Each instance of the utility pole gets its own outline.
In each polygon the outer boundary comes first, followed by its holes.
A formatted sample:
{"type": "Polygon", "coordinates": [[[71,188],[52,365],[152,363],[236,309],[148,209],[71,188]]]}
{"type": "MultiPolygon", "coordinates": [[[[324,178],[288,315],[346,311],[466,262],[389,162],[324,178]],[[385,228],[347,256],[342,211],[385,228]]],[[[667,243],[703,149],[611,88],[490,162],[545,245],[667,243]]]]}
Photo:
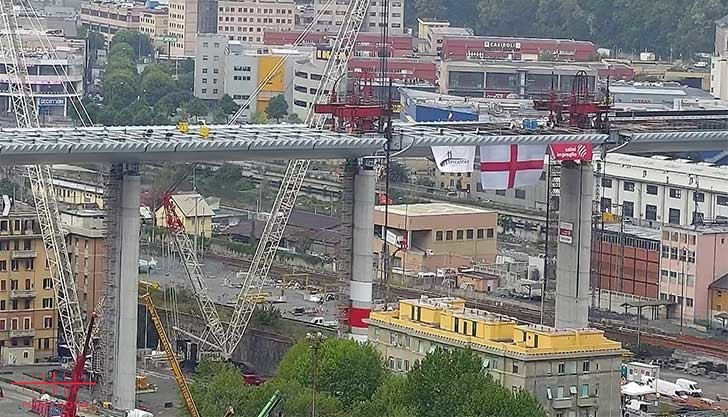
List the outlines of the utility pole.
{"type": "Polygon", "coordinates": [[[314,333],[307,333],[306,338],[313,352],[312,371],[312,387],[311,410],[311,417],[316,417],[316,403],[317,385],[316,387],[317,379],[317,370],[318,354],[321,347],[325,339],[324,335],[320,332],[314,333]]]}

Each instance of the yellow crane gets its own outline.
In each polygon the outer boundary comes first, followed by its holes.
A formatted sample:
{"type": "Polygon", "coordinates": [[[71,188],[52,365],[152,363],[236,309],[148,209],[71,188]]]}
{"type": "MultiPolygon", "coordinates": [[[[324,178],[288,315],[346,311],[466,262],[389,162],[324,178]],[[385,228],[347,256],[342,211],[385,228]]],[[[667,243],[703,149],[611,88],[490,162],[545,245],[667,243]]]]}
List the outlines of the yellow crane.
{"type": "Polygon", "coordinates": [[[191,417],[201,417],[195,404],[188,386],[180,367],[171,344],[162,325],[160,317],[153,302],[150,293],[139,296],[146,306],[159,336],[160,341],[170,364],[173,375],[178,385],[186,406],[191,417]]]}

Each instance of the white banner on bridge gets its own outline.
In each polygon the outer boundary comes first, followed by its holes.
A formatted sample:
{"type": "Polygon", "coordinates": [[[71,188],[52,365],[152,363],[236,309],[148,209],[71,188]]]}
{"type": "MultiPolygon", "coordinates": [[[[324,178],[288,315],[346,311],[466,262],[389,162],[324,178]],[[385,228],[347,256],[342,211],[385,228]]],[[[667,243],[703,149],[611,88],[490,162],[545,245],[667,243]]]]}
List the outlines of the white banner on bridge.
{"type": "Polygon", "coordinates": [[[476,146],[432,146],[432,151],[438,170],[443,173],[465,173],[474,171],[474,165],[476,146]]]}

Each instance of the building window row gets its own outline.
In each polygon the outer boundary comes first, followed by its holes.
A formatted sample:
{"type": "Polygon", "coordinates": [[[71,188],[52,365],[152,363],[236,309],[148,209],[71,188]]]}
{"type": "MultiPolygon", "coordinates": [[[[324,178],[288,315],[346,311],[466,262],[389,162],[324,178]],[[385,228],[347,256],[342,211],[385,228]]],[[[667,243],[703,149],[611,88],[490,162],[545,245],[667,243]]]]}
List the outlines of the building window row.
{"type": "Polygon", "coordinates": [[[491,239],[495,237],[495,232],[493,228],[488,228],[486,229],[483,228],[479,229],[462,229],[454,231],[453,230],[439,231],[435,231],[435,240],[437,241],[468,240],[472,240],[476,235],[475,239],[491,239]]]}

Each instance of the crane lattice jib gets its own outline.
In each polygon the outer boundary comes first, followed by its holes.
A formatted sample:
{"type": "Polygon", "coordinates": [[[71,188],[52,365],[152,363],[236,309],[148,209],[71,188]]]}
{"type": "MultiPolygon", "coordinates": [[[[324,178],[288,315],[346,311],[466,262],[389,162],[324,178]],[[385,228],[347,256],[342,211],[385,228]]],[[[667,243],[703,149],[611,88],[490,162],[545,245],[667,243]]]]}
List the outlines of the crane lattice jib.
{"type": "Polygon", "coordinates": [[[169,193],[163,195],[163,202],[166,224],[172,235],[175,243],[176,248],[181,258],[183,266],[192,286],[200,311],[207,324],[213,339],[213,344],[218,346],[222,349],[225,344],[226,333],[215,306],[208,293],[204,281],[205,277],[200,264],[197,259],[195,248],[191,240],[185,231],[183,222],[177,214],[175,208],[175,204],[169,193]]]}
{"type": "MultiPolygon", "coordinates": [[[[29,166],[28,172],[49,268],[55,291],[55,297],[63,333],[72,355],[76,357],[82,349],[85,333],[76,286],[65,242],[65,236],[60,225],[60,216],[55,195],[51,166],[29,166]]],[[[0,17],[6,30],[0,37],[0,47],[4,55],[9,89],[17,126],[23,128],[39,127],[38,113],[29,81],[28,69],[23,50],[21,38],[18,32],[18,24],[12,0],[0,0],[0,17]]]]}
{"type": "MultiPolygon", "coordinates": [[[[290,161],[267,222],[239,294],[227,334],[227,344],[223,353],[229,358],[240,341],[247,327],[255,307],[249,296],[251,292],[260,292],[273,262],[280,242],[304,180],[310,163],[307,159],[290,161]]],[[[326,121],[326,116],[314,113],[313,103],[319,104],[327,100],[327,93],[334,96],[337,85],[344,78],[349,59],[352,55],[358,33],[369,8],[370,0],[354,0],[350,4],[326,65],[313,102],[306,117],[306,122],[311,128],[322,129],[326,121]]]]}
{"type": "Polygon", "coordinates": [[[193,399],[189,388],[180,367],[171,344],[162,325],[160,317],[155,307],[150,294],[148,293],[140,297],[145,304],[159,337],[161,343],[171,368],[174,377],[177,383],[185,403],[187,409],[191,417],[200,417],[200,414],[193,399]]]}

